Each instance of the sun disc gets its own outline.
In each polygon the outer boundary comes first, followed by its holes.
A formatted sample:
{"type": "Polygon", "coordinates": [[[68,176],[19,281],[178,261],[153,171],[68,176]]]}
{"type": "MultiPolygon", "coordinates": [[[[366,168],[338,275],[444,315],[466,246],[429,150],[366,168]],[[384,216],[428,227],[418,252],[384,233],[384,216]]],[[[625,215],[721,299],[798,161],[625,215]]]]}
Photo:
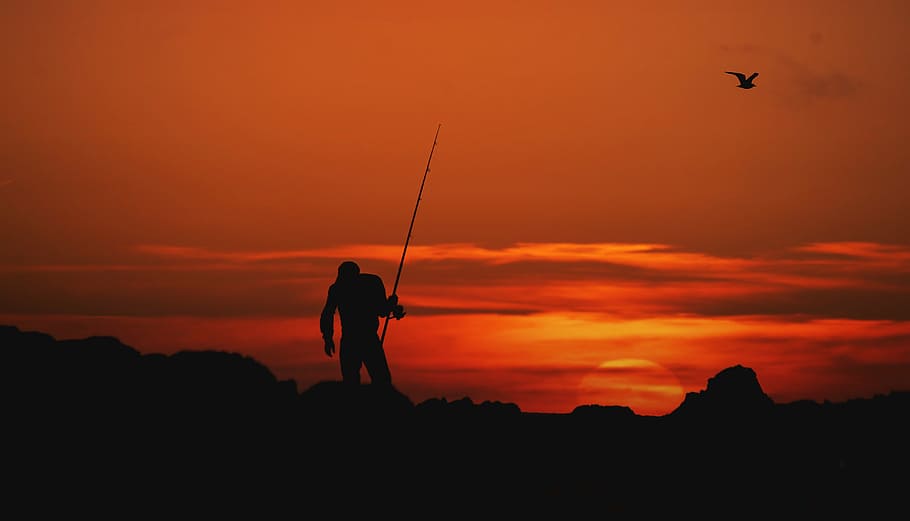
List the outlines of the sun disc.
{"type": "Polygon", "coordinates": [[[625,358],[605,361],[583,377],[578,387],[578,393],[581,404],[611,405],[628,406],[638,415],[661,416],[673,411],[683,400],[685,393],[678,380],[673,373],[664,367],[650,360],[625,358]]]}

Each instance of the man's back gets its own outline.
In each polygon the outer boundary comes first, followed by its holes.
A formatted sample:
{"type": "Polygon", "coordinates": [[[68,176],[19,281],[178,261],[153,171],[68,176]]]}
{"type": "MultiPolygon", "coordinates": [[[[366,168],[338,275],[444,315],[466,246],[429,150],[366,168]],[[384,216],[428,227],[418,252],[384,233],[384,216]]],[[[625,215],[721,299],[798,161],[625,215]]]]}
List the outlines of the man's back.
{"type": "Polygon", "coordinates": [[[329,289],[329,299],[338,309],[343,334],[371,333],[378,329],[380,316],[384,316],[388,313],[387,298],[383,282],[379,276],[367,273],[362,273],[350,280],[338,281],[331,285],[329,289]]]}

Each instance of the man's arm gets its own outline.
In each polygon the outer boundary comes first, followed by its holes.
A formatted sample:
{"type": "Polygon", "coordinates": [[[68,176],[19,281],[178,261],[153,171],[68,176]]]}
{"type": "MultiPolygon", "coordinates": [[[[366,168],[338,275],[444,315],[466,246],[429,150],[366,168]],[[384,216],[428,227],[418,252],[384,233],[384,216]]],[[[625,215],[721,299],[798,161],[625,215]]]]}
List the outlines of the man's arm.
{"type": "Polygon", "coordinates": [[[334,323],[335,313],[338,304],[333,290],[334,286],[330,286],[327,296],[326,301],[321,313],[320,320],[320,331],[323,337],[325,345],[324,349],[327,356],[332,356],[335,350],[334,339],[333,341],[334,331],[334,323]]]}
{"type": "Polygon", "coordinates": [[[390,314],[397,319],[401,319],[405,314],[403,306],[398,304],[398,296],[394,294],[387,296],[384,284],[381,278],[377,276],[375,277],[377,306],[380,309],[379,316],[384,317],[388,317],[390,314]]]}

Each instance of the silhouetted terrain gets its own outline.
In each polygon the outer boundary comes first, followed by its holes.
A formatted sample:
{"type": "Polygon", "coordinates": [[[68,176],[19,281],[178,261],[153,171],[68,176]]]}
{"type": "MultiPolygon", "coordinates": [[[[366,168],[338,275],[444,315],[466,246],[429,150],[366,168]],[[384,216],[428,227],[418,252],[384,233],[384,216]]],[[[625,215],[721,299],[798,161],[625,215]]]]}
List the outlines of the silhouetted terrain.
{"type": "Polygon", "coordinates": [[[763,392],[754,371],[742,366],[726,367],[666,417],[637,416],[627,407],[585,405],[568,414],[529,413],[510,403],[434,399],[415,404],[398,390],[364,385],[352,390],[330,380],[299,391],[293,381],[278,381],[266,367],[251,358],[228,352],[186,351],[171,355],[143,354],[109,336],[59,341],[48,335],[0,325],[3,366],[6,497],[28,508],[31,515],[54,512],[132,517],[139,514],[266,517],[269,510],[301,518],[319,513],[391,515],[409,513],[429,517],[458,513],[482,516],[487,512],[599,516],[620,512],[628,514],[675,513],[735,518],[752,515],[870,518],[889,511],[906,514],[910,392],[904,391],[838,403],[805,401],[777,404],[763,392]]]}

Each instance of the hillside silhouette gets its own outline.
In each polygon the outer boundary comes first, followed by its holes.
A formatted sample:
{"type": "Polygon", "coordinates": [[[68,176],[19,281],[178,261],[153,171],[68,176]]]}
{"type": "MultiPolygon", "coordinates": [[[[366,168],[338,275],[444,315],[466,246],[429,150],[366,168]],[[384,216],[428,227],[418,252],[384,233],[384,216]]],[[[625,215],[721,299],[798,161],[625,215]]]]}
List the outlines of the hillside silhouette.
{"type": "Polygon", "coordinates": [[[330,509],[340,514],[417,514],[427,517],[464,512],[567,514],[578,512],[642,514],[681,513],[729,517],[775,514],[780,516],[863,517],[905,508],[904,495],[907,487],[910,392],[900,391],[837,403],[805,401],[776,403],[764,393],[754,370],[740,365],[721,369],[700,392],[689,392],[678,408],[664,416],[639,416],[626,406],[581,405],[566,414],[525,412],[513,403],[437,398],[417,403],[393,387],[351,386],[328,380],[300,390],[293,380],[278,380],[266,366],[247,356],[222,351],[182,351],[171,355],[144,354],[112,337],[58,340],[47,334],[0,325],[7,476],[13,477],[6,494],[38,515],[63,506],[67,512],[167,514],[177,508],[182,515],[249,514],[264,517],[264,508],[302,516],[330,509]]]}

